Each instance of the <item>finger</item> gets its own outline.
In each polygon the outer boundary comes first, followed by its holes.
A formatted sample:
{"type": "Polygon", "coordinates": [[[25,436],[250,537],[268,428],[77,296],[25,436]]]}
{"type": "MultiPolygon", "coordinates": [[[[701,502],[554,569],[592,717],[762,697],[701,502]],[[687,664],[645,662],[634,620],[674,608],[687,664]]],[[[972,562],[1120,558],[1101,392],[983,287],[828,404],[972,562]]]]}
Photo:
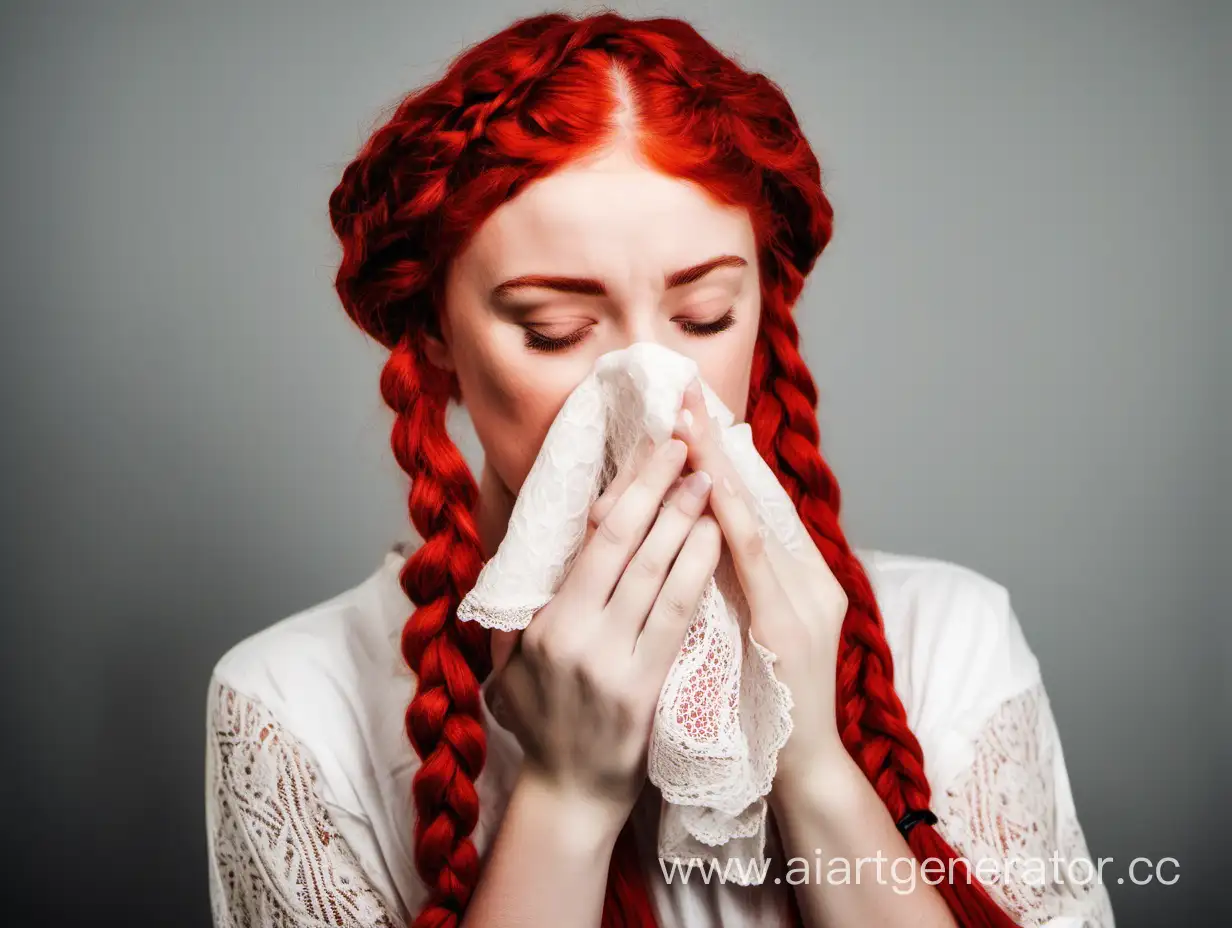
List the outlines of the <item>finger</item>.
{"type": "Polygon", "coordinates": [[[653,605],[694,524],[704,511],[710,490],[710,478],[705,472],[696,471],[685,479],[664,505],[649,532],[620,578],[605,611],[604,625],[631,653],[653,605]]]}
{"type": "Polygon", "coordinates": [[[619,467],[616,474],[592,506],[588,514],[588,519],[584,542],[588,540],[598,525],[611,509],[615,502],[633,480],[638,470],[646,464],[654,449],[654,445],[648,436],[643,436],[627,458],[619,467]]]}
{"type": "Polygon", "coordinates": [[[681,411],[674,433],[689,446],[689,461],[696,469],[708,471],[714,481],[714,488],[710,496],[710,504],[732,555],[732,560],[750,607],[754,614],[770,615],[783,608],[789,600],[772,563],[771,554],[782,555],[781,546],[763,523],[741,478],[720,443],[717,432],[706,410],[700,389],[695,380],[685,392],[681,411]]]}
{"type": "Polygon", "coordinates": [[[589,604],[594,607],[591,612],[596,615],[601,611],[634,552],[641,543],[658,512],[663,498],[672,482],[680,473],[685,463],[686,449],[683,442],[671,438],[655,449],[599,524],[592,536],[580,551],[561,588],[566,598],[576,604],[589,604]]]}
{"type": "Polygon", "coordinates": [[[716,519],[708,513],[694,522],[676,560],[658,594],[634,648],[634,654],[652,680],[663,680],[678,655],[704,592],[718,565],[722,546],[722,534],[716,519]]]}
{"type": "Polygon", "coordinates": [[[797,605],[805,603],[823,591],[827,580],[837,586],[837,579],[793,506],[789,507],[786,516],[795,520],[795,530],[801,540],[790,550],[760,517],[758,505],[728,453],[720,430],[709,416],[699,386],[685,392],[682,407],[689,412],[694,436],[692,443],[698,450],[690,449],[690,456],[709,460],[709,467],[717,467],[712,458],[717,455],[726,463],[728,470],[725,474],[734,484],[747,509],[758,517],[772,568],[788,595],[797,605]]]}

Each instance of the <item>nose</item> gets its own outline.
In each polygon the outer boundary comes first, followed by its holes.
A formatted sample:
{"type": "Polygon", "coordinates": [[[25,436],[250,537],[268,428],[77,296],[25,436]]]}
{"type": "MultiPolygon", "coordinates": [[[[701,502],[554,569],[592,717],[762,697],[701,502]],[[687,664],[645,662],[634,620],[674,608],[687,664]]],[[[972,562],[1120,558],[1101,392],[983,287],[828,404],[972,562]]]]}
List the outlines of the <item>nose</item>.
{"type": "Polygon", "coordinates": [[[621,343],[620,347],[627,347],[632,344],[640,342],[650,342],[666,347],[674,347],[666,341],[664,337],[666,333],[663,328],[665,322],[658,311],[652,308],[644,312],[630,312],[626,320],[626,324],[621,327],[620,339],[621,343]]]}

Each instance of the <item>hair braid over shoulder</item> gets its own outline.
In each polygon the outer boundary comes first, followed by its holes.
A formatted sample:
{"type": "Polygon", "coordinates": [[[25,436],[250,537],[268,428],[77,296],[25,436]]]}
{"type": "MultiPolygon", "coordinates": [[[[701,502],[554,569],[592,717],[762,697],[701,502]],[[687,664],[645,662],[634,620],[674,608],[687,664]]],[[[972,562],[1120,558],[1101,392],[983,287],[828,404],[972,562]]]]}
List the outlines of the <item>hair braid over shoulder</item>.
{"type": "Polygon", "coordinates": [[[416,867],[432,891],[428,908],[415,920],[416,925],[444,926],[458,923],[479,875],[479,858],[470,836],[478,820],[479,800],[474,786],[486,759],[486,738],[482,725],[479,678],[486,675],[489,657],[486,630],[476,624],[457,622],[456,609],[463,591],[473,586],[482,565],[482,554],[471,511],[478,491],[465,460],[450,439],[445,428],[446,394],[439,386],[432,390],[405,337],[393,350],[381,377],[382,394],[396,414],[391,443],[398,464],[413,477],[409,501],[410,519],[425,542],[410,555],[400,577],[403,587],[416,609],[402,630],[402,655],[416,676],[416,691],[405,713],[406,734],[422,761],[411,781],[417,815],[413,846],[416,867]]]}

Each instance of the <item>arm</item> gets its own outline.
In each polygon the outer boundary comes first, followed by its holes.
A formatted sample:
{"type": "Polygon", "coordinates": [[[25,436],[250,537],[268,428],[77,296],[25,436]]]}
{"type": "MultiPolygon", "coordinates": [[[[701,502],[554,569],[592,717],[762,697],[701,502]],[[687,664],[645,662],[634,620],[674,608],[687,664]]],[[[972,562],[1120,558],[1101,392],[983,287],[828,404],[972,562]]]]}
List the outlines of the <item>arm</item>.
{"type": "Polygon", "coordinates": [[[558,924],[570,926],[599,925],[606,888],[608,867],[621,825],[611,813],[580,795],[569,796],[524,770],[517,779],[486,864],[462,924],[464,928],[558,924]]]}
{"type": "Polygon", "coordinates": [[[809,864],[809,878],[794,887],[805,923],[812,926],[899,925],[915,928],[956,928],[956,923],[937,889],[919,878],[916,859],[874,789],[840,743],[835,743],[820,761],[797,773],[789,770],[776,780],[769,799],[781,835],[785,857],[798,857],[809,864]],[[833,869],[829,861],[841,859],[849,869],[833,869]],[[820,874],[815,869],[819,848],[821,859],[820,874]]]}

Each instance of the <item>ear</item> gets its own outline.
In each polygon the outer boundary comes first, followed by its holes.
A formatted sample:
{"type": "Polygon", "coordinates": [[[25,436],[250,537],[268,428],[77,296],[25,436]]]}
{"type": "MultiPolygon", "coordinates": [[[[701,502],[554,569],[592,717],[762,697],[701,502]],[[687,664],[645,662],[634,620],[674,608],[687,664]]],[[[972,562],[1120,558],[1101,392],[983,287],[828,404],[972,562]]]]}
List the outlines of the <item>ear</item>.
{"type": "Polygon", "coordinates": [[[453,372],[455,368],[451,349],[448,343],[447,335],[425,334],[424,339],[424,350],[425,354],[432,365],[442,370],[453,372]]]}

